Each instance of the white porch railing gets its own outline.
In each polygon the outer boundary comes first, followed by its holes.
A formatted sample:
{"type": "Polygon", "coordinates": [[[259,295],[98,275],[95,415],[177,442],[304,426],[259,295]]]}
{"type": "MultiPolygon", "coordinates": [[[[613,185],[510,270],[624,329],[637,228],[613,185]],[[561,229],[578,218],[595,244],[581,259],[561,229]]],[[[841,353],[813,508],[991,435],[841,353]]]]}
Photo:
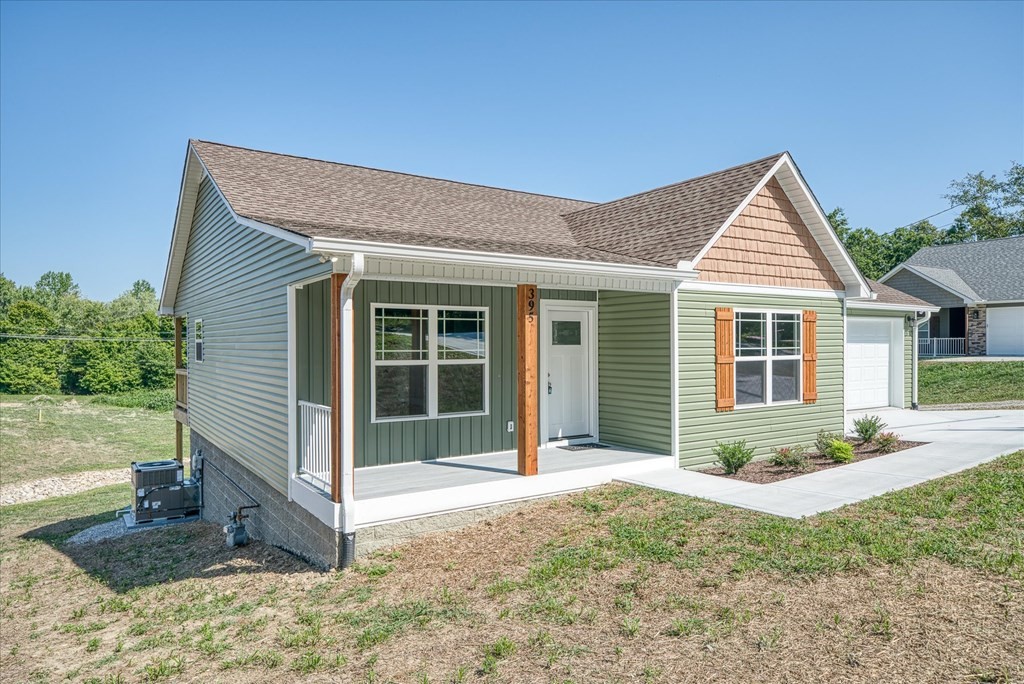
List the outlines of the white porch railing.
{"type": "Polygon", "coordinates": [[[299,410],[299,426],[298,475],[327,494],[331,492],[331,442],[330,437],[331,415],[331,407],[300,400],[298,404],[299,410]]]}
{"type": "Polygon", "coordinates": [[[960,337],[954,338],[932,338],[918,340],[918,352],[919,356],[929,356],[933,357],[942,356],[958,356],[965,355],[965,338],[960,337]]]}

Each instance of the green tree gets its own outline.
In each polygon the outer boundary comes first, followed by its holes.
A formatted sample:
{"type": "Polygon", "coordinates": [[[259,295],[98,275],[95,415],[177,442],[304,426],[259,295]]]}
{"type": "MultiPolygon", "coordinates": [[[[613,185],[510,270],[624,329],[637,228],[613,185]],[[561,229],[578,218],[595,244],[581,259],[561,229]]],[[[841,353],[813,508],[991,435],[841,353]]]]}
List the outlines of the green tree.
{"type": "Polygon", "coordinates": [[[64,358],[62,346],[59,341],[40,339],[27,339],[11,335],[46,336],[54,330],[55,322],[52,313],[39,303],[31,301],[19,301],[10,306],[4,315],[0,317],[0,386],[0,392],[14,394],[56,393],[60,391],[59,377],[64,358]]]}
{"type": "Polygon", "coordinates": [[[961,205],[965,207],[947,232],[944,242],[961,242],[973,240],[982,240],[1024,235],[1024,165],[1014,161],[1001,179],[995,175],[986,175],[982,172],[971,174],[951,183],[945,197],[954,206],[961,205]]]}

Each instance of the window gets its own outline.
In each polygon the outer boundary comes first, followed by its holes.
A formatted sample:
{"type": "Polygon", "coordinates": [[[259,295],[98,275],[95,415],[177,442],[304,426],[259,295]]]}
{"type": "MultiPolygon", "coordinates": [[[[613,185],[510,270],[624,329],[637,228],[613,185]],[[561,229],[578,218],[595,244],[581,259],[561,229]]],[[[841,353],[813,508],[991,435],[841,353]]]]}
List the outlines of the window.
{"type": "Polygon", "coordinates": [[[799,401],[801,397],[801,315],[797,313],[773,312],[737,312],[734,317],[735,335],[735,405],[764,405],[799,401]]]}
{"type": "Polygon", "coordinates": [[[196,362],[203,362],[204,358],[204,342],[203,323],[202,319],[197,319],[194,325],[194,351],[193,360],[196,362]]]}
{"type": "Polygon", "coordinates": [[[463,307],[373,305],[373,421],[431,418],[487,413],[488,380],[487,309],[463,307]]]}

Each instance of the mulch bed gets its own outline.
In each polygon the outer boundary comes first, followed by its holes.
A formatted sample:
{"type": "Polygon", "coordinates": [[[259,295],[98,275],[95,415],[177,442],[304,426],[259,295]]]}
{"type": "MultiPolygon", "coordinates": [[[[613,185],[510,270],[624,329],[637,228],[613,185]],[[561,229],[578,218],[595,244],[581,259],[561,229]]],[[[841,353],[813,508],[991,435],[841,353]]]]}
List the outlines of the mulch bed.
{"type": "MultiPolygon", "coordinates": [[[[759,484],[766,484],[849,464],[837,463],[828,457],[815,452],[809,452],[807,459],[807,467],[802,470],[772,465],[768,460],[753,461],[733,475],[726,475],[723,468],[717,467],[701,470],[702,473],[759,484]]],[[[872,444],[854,444],[854,459],[851,463],[858,462],[885,455],[872,444]]],[[[890,454],[926,444],[922,442],[900,440],[890,454]]]]}

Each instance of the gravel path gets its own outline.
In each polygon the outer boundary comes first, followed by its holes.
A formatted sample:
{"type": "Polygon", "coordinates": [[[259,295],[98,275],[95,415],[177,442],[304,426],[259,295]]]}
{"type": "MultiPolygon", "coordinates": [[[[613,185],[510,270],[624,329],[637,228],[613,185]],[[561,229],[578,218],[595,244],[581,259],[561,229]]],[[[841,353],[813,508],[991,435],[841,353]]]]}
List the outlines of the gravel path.
{"type": "Polygon", "coordinates": [[[1018,400],[1006,400],[1006,401],[971,403],[927,405],[921,405],[919,410],[926,411],[957,410],[975,410],[1024,409],[1024,401],[1018,400]]]}
{"type": "Polygon", "coordinates": [[[32,502],[52,497],[69,495],[108,485],[130,482],[130,468],[90,471],[11,484],[0,487],[0,505],[8,505],[32,502]]]}

